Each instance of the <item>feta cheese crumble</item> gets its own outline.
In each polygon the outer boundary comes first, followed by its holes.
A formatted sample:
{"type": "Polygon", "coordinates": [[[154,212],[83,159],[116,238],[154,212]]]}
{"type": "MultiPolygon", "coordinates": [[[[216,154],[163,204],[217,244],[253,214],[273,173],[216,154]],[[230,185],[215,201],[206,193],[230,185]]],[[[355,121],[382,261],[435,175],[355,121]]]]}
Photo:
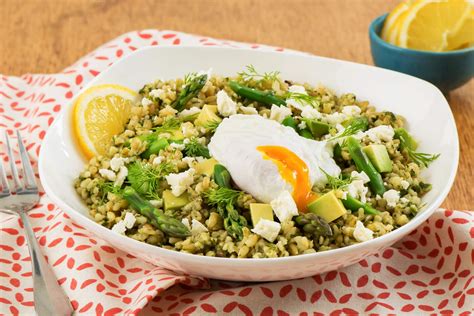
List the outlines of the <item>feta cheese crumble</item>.
{"type": "Polygon", "coordinates": [[[110,167],[113,171],[117,172],[123,166],[128,162],[128,158],[116,157],[115,157],[110,160],[110,167]]]}
{"type": "Polygon", "coordinates": [[[136,221],[136,219],[134,215],[132,213],[128,212],[127,212],[123,220],[124,225],[127,229],[131,229],[134,225],[136,221]]]}
{"type": "Polygon", "coordinates": [[[343,113],[338,112],[334,112],[336,113],[329,114],[323,117],[323,120],[330,124],[331,125],[335,125],[340,124],[345,120],[347,119],[347,115],[343,113]]]}
{"type": "Polygon", "coordinates": [[[356,180],[362,180],[364,184],[365,184],[371,181],[370,180],[368,176],[364,171],[360,172],[360,173],[356,171],[352,171],[351,176],[352,177],[356,180]]]}
{"type": "Polygon", "coordinates": [[[232,100],[224,90],[220,90],[217,94],[217,108],[219,113],[223,116],[229,116],[233,115],[237,113],[237,106],[236,102],[232,100]]]}
{"type": "Polygon", "coordinates": [[[195,168],[191,168],[181,173],[171,173],[165,177],[167,182],[171,187],[172,194],[177,197],[184,193],[191,184],[192,184],[194,180],[195,168]]]}
{"type": "Polygon", "coordinates": [[[373,231],[365,227],[363,223],[361,221],[357,221],[356,224],[356,226],[353,233],[354,238],[359,242],[363,242],[366,241],[373,239],[373,231]]]}
{"type": "Polygon", "coordinates": [[[353,116],[358,116],[361,112],[361,108],[355,105],[350,105],[348,106],[344,106],[342,110],[342,113],[348,116],[355,117],[353,116]]]}
{"type": "Polygon", "coordinates": [[[184,117],[191,116],[197,114],[201,112],[201,109],[197,107],[193,107],[190,109],[185,109],[178,113],[178,117],[182,118],[184,117]]]}
{"type": "Polygon", "coordinates": [[[162,95],[165,91],[162,89],[154,89],[149,92],[149,96],[151,96],[153,98],[160,98],[160,100],[162,95]]]}
{"type": "Polygon", "coordinates": [[[258,111],[253,107],[249,106],[245,107],[246,106],[242,106],[239,108],[242,113],[244,114],[251,115],[258,114],[258,111]]]}
{"type": "Polygon", "coordinates": [[[272,208],[274,212],[280,221],[282,223],[290,219],[294,216],[298,215],[298,210],[295,202],[293,198],[290,193],[291,192],[286,191],[282,191],[278,196],[278,197],[270,202],[272,208]]]}
{"type": "Polygon", "coordinates": [[[283,106],[278,106],[274,104],[271,108],[270,119],[273,120],[274,120],[280,123],[288,116],[292,115],[290,114],[292,113],[290,108],[283,106]]]}
{"type": "Polygon", "coordinates": [[[316,109],[310,106],[304,106],[302,110],[301,115],[303,118],[312,119],[320,119],[322,116],[322,114],[316,109]]]}
{"type": "Polygon", "coordinates": [[[125,166],[121,166],[116,176],[116,181],[115,179],[114,185],[119,187],[122,186],[122,185],[126,178],[128,174],[128,170],[125,166]]]}
{"type": "Polygon", "coordinates": [[[368,189],[364,184],[364,180],[353,180],[347,187],[347,191],[350,196],[354,198],[359,199],[362,203],[366,203],[367,199],[366,198],[366,194],[368,193],[368,189]]]}
{"type": "Polygon", "coordinates": [[[116,179],[116,175],[112,170],[106,169],[99,169],[99,174],[103,177],[110,181],[115,181],[116,179]]]}
{"type": "Polygon", "coordinates": [[[272,242],[276,239],[281,229],[281,227],[280,223],[273,221],[265,219],[260,219],[253,229],[251,229],[252,231],[253,232],[261,236],[267,240],[267,241],[272,242]]]}
{"type": "Polygon", "coordinates": [[[381,125],[376,127],[372,128],[365,132],[365,135],[368,136],[371,141],[375,143],[380,143],[383,141],[387,142],[392,140],[394,136],[395,133],[392,127],[387,125],[381,125]]]}
{"type": "Polygon", "coordinates": [[[195,219],[192,219],[191,228],[191,232],[193,235],[208,231],[207,227],[204,225],[199,221],[195,219]]]}
{"type": "Polygon", "coordinates": [[[111,229],[113,232],[124,235],[127,229],[123,221],[121,220],[115,224],[111,229]]]}
{"type": "Polygon", "coordinates": [[[158,165],[162,163],[165,159],[163,156],[158,156],[154,158],[152,162],[153,165],[158,165]]]}
{"type": "Polygon", "coordinates": [[[182,150],[186,147],[185,146],[184,144],[175,143],[171,143],[169,146],[174,149],[182,150]]]}
{"type": "Polygon", "coordinates": [[[400,184],[401,186],[404,190],[408,189],[410,185],[408,181],[404,180],[401,180],[400,184]]]}
{"type": "Polygon", "coordinates": [[[145,97],[141,100],[141,105],[144,107],[146,107],[152,104],[154,104],[152,103],[154,102],[149,99],[145,97]]]}
{"type": "Polygon", "coordinates": [[[397,191],[393,189],[386,191],[383,195],[383,197],[386,201],[387,202],[387,206],[393,208],[395,207],[400,198],[400,193],[397,191]]]}

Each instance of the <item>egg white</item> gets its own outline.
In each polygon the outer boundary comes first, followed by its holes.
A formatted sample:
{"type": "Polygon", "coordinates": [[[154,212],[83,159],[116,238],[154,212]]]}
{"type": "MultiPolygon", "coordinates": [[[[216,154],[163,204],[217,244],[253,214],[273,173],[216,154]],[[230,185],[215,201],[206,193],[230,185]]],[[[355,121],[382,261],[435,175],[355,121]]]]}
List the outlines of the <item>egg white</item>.
{"type": "Polygon", "coordinates": [[[280,193],[285,190],[293,193],[293,187],[282,178],[275,163],[270,160],[264,158],[262,153],[257,150],[257,146],[281,146],[290,150],[306,163],[309,173],[309,177],[312,185],[324,185],[327,181],[326,176],[321,169],[333,176],[338,176],[341,171],[332,157],[332,151],[325,141],[317,141],[304,138],[298,135],[294,129],[282,125],[277,122],[258,115],[245,115],[237,114],[223,120],[219,125],[208,146],[210,153],[218,162],[227,168],[237,186],[252,195],[261,202],[268,203],[277,198],[280,193]]]}

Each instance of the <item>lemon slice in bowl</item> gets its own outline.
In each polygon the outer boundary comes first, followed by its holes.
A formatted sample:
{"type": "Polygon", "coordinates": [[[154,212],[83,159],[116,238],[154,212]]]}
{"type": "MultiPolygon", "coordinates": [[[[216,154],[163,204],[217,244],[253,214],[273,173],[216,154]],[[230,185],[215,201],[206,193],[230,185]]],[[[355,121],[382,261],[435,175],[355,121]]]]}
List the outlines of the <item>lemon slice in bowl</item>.
{"type": "Polygon", "coordinates": [[[468,18],[464,22],[460,29],[455,33],[448,37],[448,43],[447,50],[453,50],[465,48],[470,46],[474,44],[474,9],[472,9],[468,18]]]}
{"type": "Polygon", "coordinates": [[[401,2],[390,12],[385,21],[381,34],[382,39],[392,44],[396,44],[397,32],[396,31],[399,19],[410,7],[412,0],[406,0],[401,2]]]}
{"type": "Polygon", "coordinates": [[[138,95],[135,91],[119,85],[111,84],[104,84],[89,88],[80,95],[75,101],[72,118],[74,133],[81,149],[88,159],[96,155],[102,155],[106,153],[113,136],[122,132],[130,117],[132,106],[138,95]]]}
{"type": "Polygon", "coordinates": [[[412,4],[400,25],[398,45],[402,47],[421,50],[426,50],[438,52],[446,49],[448,45],[448,37],[452,34],[456,34],[469,16],[471,9],[470,3],[465,0],[418,0],[412,4]]]}

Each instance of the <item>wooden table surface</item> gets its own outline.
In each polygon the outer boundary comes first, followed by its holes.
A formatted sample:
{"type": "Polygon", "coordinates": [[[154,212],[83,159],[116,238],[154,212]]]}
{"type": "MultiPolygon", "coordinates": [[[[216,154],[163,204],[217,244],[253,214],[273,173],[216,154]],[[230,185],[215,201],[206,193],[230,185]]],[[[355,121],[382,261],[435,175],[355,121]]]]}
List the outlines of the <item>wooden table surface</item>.
{"type": "MultiPolygon", "coordinates": [[[[77,0],[0,0],[0,73],[7,75],[19,75],[25,73],[53,73],[59,71],[98,46],[127,31],[149,28],[170,29],[220,38],[279,46],[310,52],[314,54],[363,63],[372,64],[367,32],[370,21],[393,7],[398,0],[224,0],[164,0],[160,1],[144,0],[111,0],[107,1],[77,0]]],[[[455,184],[443,206],[455,209],[474,209],[473,169],[474,161],[474,80],[450,94],[450,104],[457,122],[461,147],[461,159],[455,184]]]]}

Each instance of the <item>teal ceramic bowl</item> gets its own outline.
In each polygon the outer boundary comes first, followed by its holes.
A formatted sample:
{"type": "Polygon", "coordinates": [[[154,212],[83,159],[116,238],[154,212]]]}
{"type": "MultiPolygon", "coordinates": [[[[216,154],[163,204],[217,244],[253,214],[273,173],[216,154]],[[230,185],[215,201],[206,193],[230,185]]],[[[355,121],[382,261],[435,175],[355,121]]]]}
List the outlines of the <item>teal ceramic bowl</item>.
{"type": "Polygon", "coordinates": [[[448,52],[433,52],[408,49],[395,46],[385,41],[380,37],[380,33],[387,15],[387,13],[375,19],[371,24],[369,30],[371,49],[373,60],[376,66],[402,72],[423,79],[432,83],[445,93],[462,85],[469,81],[474,75],[474,47],[448,52]]]}

